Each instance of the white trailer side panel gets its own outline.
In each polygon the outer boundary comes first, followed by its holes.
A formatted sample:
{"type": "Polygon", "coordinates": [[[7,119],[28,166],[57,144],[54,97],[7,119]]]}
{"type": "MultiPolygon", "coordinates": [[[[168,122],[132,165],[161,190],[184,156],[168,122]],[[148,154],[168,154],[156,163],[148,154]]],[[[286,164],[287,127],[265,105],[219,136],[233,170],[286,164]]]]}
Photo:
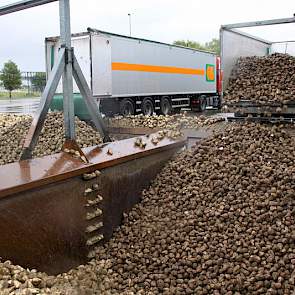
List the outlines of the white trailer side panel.
{"type": "Polygon", "coordinates": [[[216,70],[215,72],[216,59],[215,55],[208,53],[151,42],[121,37],[111,36],[112,58],[112,96],[127,96],[161,94],[209,93],[216,93],[216,70]],[[211,64],[214,68],[214,78],[211,82],[206,80],[206,66],[211,64]],[[195,72],[199,71],[201,74],[188,74],[195,72]],[[123,63],[123,70],[119,69],[123,63]]]}
{"type": "Polygon", "coordinates": [[[100,35],[91,35],[91,48],[92,56],[91,54],[92,72],[92,90],[95,96],[104,96],[112,94],[112,78],[111,55],[111,44],[110,39],[100,35]]]}
{"type": "Polygon", "coordinates": [[[230,30],[222,29],[220,38],[221,40],[221,66],[223,73],[223,89],[226,89],[231,72],[239,57],[252,56],[262,56],[267,55],[270,43],[254,37],[243,33],[236,30],[230,30]]]}
{"type": "MultiPolygon", "coordinates": [[[[72,38],[72,44],[75,50],[75,54],[89,85],[92,89],[94,96],[99,97],[107,96],[114,97],[174,94],[211,93],[216,93],[216,56],[211,53],[173,46],[155,42],[104,33],[90,33],[82,36],[72,38]]],[[[59,42],[49,41],[47,41],[47,62],[48,76],[51,71],[50,63],[52,50],[50,48],[54,43],[54,60],[56,60],[59,46],[59,42]]],[[[62,93],[62,83],[60,83],[56,93],[62,93]]],[[[74,93],[80,92],[77,86],[74,82],[74,93]]]]}
{"type": "MultiPolygon", "coordinates": [[[[72,38],[72,47],[74,47],[76,57],[80,66],[89,86],[91,82],[91,70],[90,47],[90,40],[88,35],[84,36],[72,38]]],[[[47,68],[47,76],[49,76],[51,72],[52,68],[52,64],[57,60],[58,52],[60,45],[59,41],[55,42],[50,41],[46,43],[46,50],[47,54],[46,58],[47,68]],[[54,55],[52,58],[52,53],[54,55]]],[[[62,81],[60,81],[56,91],[58,93],[63,93],[62,85],[62,81]]],[[[74,81],[73,85],[73,89],[74,93],[80,93],[78,87],[74,81]]]]}

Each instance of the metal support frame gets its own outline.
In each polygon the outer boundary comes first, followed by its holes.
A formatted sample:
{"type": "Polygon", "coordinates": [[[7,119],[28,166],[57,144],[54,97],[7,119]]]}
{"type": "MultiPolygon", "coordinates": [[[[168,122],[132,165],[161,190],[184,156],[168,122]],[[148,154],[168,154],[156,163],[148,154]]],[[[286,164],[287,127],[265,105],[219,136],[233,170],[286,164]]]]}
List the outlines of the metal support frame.
{"type": "Polygon", "coordinates": [[[12,13],[30,8],[46,4],[53,2],[60,1],[58,0],[25,0],[10,4],[0,7],[0,16],[12,13]]]}
{"type": "Polygon", "coordinates": [[[74,113],[73,90],[73,70],[72,72],[73,53],[71,47],[71,35],[70,12],[69,0],[63,0],[59,2],[60,20],[60,28],[61,42],[61,46],[65,48],[66,52],[65,65],[64,71],[62,79],[63,83],[63,107],[64,113],[65,135],[66,139],[75,140],[75,126],[74,113]]]}
{"type": "Polygon", "coordinates": [[[85,101],[92,120],[103,139],[104,143],[110,141],[108,133],[105,127],[98,107],[87,84],[86,80],[79,65],[77,60],[74,55],[74,51],[71,45],[70,3],[69,0],[27,0],[4,6],[0,10],[0,16],[33,7],[45,4],[52,2],[59,1],[61,48],[60,48],[57,61],[48,80],[44,91],[42,95],[38,111],[35,115],[29,131],[24,142],[24,148],[20,159],[27,159],[32,157],[32,153],[36,145],[52,100],[61,77],[63,81],[63,105],[64,115],[65,133],[66,141],[64,146],[71,146],[77,150],[77,145],[75,141],[75,121],[73,95],[73,76],[85,101]]]}
{"type": "Polygon", "coordinates": [[[290,18],[274,19],[270,20],[256,21],[251,22],[239,23],[223,25],[220,27],[223,29],[232,29],[249,27],[262,26],[272,25],[276,25],[290,23],[294,23],[295,21],[295,17],[290,18]]]}

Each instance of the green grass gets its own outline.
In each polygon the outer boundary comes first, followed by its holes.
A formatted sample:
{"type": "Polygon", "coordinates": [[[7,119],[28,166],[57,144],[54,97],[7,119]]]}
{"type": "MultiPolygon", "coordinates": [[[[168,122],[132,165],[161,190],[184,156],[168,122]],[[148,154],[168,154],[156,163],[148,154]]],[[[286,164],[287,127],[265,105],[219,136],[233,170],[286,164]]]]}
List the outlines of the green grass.
{"type": "MultiPolygon", "coordinates": [[[[23,98],[37,98],[41,96],[41,94],[39,93],[32,93],[28,94],[28,93],[24,91],[22,92],[18,92],[20,91],[14,92],[13,90],[12,95],[12,99],[23,98]]],[[[9,99],[9,93],[4,91],[0,92],[0,100],[9,99]]]]}

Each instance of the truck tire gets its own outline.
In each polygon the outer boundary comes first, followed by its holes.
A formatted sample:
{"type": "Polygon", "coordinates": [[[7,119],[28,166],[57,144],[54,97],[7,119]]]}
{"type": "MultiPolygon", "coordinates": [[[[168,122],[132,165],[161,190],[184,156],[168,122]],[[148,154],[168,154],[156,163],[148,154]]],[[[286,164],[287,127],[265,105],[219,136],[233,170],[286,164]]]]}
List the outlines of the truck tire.
{"type": "Polygon", "coordinates": [[[123,99],[120,103],[120,114],[124,116],[133,115],[135,114],[135,107],[133,101],[130,99],[127,98],[123,99]]]}
{"type": "Polygon", "coordinates": [[[152,100],[149,98],[144,98],[144,100],[142,102],[141,106],[142,112],[145,116],[149,116],[153,115],[154,111],[154,106],[152,100]]]}
{"type": "Polygon", "coordinates": [[[201,96],[199,99],[199,111],[202,112],[206,110],[207,102],[207,100],[205,96],[201,96]]]}
{"type": "Polygon", "coordinates": [[[160,114],[165,115],[170,115],[172,111],[172,107],[171,102],[169,98],[170,97],[163,97],[162,99],[161,97],[160,106],[160,114]]]}

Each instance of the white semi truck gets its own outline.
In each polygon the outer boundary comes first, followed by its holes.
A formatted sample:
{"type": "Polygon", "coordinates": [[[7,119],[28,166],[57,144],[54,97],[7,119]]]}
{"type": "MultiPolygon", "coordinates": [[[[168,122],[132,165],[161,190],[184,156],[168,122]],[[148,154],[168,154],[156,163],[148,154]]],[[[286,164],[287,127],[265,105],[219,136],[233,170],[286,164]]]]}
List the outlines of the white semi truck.
{"type": "MultiPolygon", "coordinates": [[[[76,56],[94,96],[100,103],[101,111],[106,114],[116,114],[129,115],[141,113],[148,116],[153,113],[168,114],[178,111],[182,108],[189,108],[196,111],[203,111],[208,105],[218,107],[220,103],[221,82],[220,67],[220,59],[214,53],[158,42],[110,33],[88,28],[87,32],[73,35],[72,40],[76,56]]],[[[60,45],[58,37],[46,38],[46,55],[47,75],[49,76],[57,56],[60,45]]],[[[54,99],[52,109],[59,109],[62,105],[62,84],[60,83],[57,90],[57,94],[54,99]]],[[[75,101],[80,99],[78,87],[74,83],[75,101]]]]}

